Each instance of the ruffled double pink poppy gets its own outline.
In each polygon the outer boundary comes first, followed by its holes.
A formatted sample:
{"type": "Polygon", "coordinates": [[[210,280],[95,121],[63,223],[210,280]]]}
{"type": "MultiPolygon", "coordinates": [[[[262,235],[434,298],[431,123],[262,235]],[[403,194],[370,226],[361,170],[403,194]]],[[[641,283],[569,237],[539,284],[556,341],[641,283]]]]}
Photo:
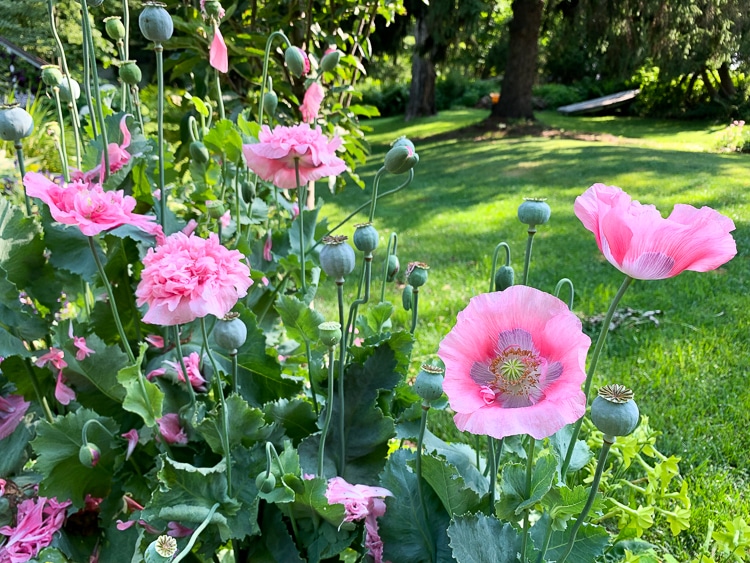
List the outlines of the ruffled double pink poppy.
{"type": "Polygon", "coordinates": [[[736,228],[732,220],[709,207],[696,208],[690,205],[677,204],[666,220],[653,205],[643,205],[634,200],[620,188],[596,183],[575,200],[575,213],[586,228],[595,234],[597,245],[609,262],[619,270],[632,278],[644,280],[664,279],[676,276],[685,270],[703,272],[715,269],[732,259],[737,254],[736,244],[731,233],[736,228]]]}
{"type": "Polygon", "coordinates": [[[0,535],[5,536],[5,540],[0,547],[0,561],[4,563],[20,563],[28,561],[33,558],[44,548],[51,544],[56,533],[62,528],[66,515],[67,508],[71,505],[71,501],[58,502],[55,498],[38,497],[25,500],[18,505],[15,526],[5,526],[0,528],[0,535]]]}
{"type": "Polygon", "coordinates": [[[456,324],[440,345],[438,354],[445,364],[444,390],[456,415],[454,421],[459,429],[475,434],[492,436],[498,439],[513,435],[528,434],[538,440],[549,436],[583,416],[587,402],[580,388],[585,379],[584,363],[591,339],[582,332],[580,320],[556,297],[530,287],[518,285],[499,292],[475,296],[458,316],[456,324]]]}
{"type": "Polygon", "coordinates": [[[125,225],[134,225],[147,233],[155,235],[161,232],[160,226],[154,222],[155,217],[132,213],[137,203],[133,197],[125,195],[123,191],[105,191],[100,184],[81,181],[74,181],[64,186],[57,185],[43,175],[35,172],[29,172],[23,177],[28,196],[39,198],[49,206],[52,217],[59,223],[78,226],[84,235],[91,236],[125,225]]]}
{"type": "Polygon", "coordinates": [[[148,310],[143,318],[144,322],[166,326],[187,323],[210,314],[220,318],[226,315],[241,297],[245,296],[252,282],[249,268],[243,261],[245,257],[238,250],[230,250],[220,244],[217,236],[213,234],[207,239],[178,232],[166,238],[163,244],[149,250],[143,261],[145,267],[135,293],[138,305],[148,304],[148,310]]]}
{"type": "Polygon", "coordinates": [[[341,144],[341,139],[337,137],[329,141],[323,134],[320,127],[312,128],[304,123],[296,126],[277,126],[272,130],[265,124],[261,129],[257,143],[242,145],[248,167],[264,180],[269,181],[283,189],[293,189],[298,187],[295,164],[299,167],[299,186],[324,177],[338,175],[346,169],[344,161],[336,156],[336,150],[341,144]]]}

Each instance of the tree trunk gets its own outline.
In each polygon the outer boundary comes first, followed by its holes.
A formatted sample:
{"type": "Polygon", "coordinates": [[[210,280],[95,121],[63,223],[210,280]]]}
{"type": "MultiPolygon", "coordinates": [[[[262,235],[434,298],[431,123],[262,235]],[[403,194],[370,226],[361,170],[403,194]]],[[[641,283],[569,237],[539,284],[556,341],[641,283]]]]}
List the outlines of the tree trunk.
{"type": "Polygon", "coordinates": [[[707,69],[704,66],[701,71],[701,75],[703,79],[704,85],[711,99],[715,99],[717,95],[717,91],[709,76],[707,69]]]}
{"type": "Polygon", "coordinates": [[[500,101],[492,107],[492,117],[517,118],[533,118],[532,89],[537,75],[538,41],[544,4],[543,0],[513,0],[512,5],[513,18],[510,23],[509,47],[508,58],[503,79],[500,101]]]}
{"type": "Polygon", "coordinates": [[[718,72],[720,80],[720,86],[722,94],[727,98],[732,98],[736,93],[736,89],[733,83],[728,64],[724,61],[719,68],[718,72]]]}
{"type": "Polygon", "coordinates": [[[412,79],[410,89],[410,95],[405,114],[405,121],[420,116],[436,115],[435,90],[435,81],[436,77],[435,66],[430,57],[431,53],[427,52],[422,55],[423,49],[429,37],[429,33],[426,17],[422,16],[417,18],[415,29],[415,47],[412,62],[412,79]]]}
{"type": "Polygon", "coordinates": [[[686,91],[685,95],[685,99],[689,101],[692,97],[694,86],[696,81],[699,76],[699,72],[696,72],[691,75],[686,91]]]}

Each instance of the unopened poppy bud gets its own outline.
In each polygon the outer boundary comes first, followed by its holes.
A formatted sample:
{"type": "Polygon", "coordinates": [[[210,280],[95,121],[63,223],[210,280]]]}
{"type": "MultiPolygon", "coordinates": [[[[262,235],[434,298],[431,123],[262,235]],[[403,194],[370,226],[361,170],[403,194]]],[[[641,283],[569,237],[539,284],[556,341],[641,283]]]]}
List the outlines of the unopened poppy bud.
{"type": "Polygon", "coordinates": [[[278,104],[278,97],[276,93],[272,90],[268,91],[264,94],[264,110],[268,115],[272,117],[275,115],[278,104]]]}
{"type": "Polygon", "coordinates": [[[354,251],[350,245],[346,242],[349,237],[343,236],[329,236],[323,238],[324,247],[320,251],[319,258],[321,266],[326,275],[332,278],[338,283],[343,283],[345,277],[353,271],[355,265],[356,259],[354,251]]]}
{"type": "Polygon", "coordinates": [[[599,389],[598,395],[591,404],[591,419],[595,426],[607,437],[626,436],[632,433],[639,424],[639,410],[633,399],[633,391],[621,385],[615,384],[605,386],[599,389]]]}
{"type": "Polygon", "coordinates": [[[63,79],[59,86],[60,88],[60,96],[61,100],[67,103],[78,99],[81,94],[80,84],[74,79],[63,76],[63,79]]]}
{"type": "Polygon", "coordinates": [[[261,493],[267,494],[274,490],[276,483],[276,479],[273,473],[267,473],[266,471],[262,471],[256,478],[255,482],[258,489],[261,493]]]}
{"type": "Polygon", "coordinates": [[[529,198],[525,198],[523,203],[519,207],[517,212],[519,220],[523,223],[527,224],[531,228],[545,223],[549,220],[551,213],[550,208],[545,199],[529,198]]]}
{"type": "Polygon", "coordinates": [[[362,224],[355,225],[355,231],[353,237],[353,241],[356,248],[360,251],[366,254],[370,254],[377,248],[379,240],[378,232],[371,223],[364,223],[362,224]]]}
{"type": "Polygon", "coordinates": [[[142,73],[135,61],[129,60],[121,63],[119,70],[119,76],[123,83],[130,85],[138,85],[142,79],[142,73]]]}
{"type": "Polygon", "coordinates": [[[89,468],[92,468],[96,466],[101,456],[100,449],[96,445],[91,442],[82,445],[79,450],[79,460],[81,464],[89,468]]]}
{"type": "Polygon", "coordinates": [[[326,52],[321,60],[320,65],[321,70],[325,72],[330,72],[334,70],[339,63],[341,56],[341,52],[334,48],[326,52]]]}
{"type": "Polygon", "coordinates": [[[429,267],[427,264],[420,262],[410,262],[407,268],[406,275],[409,284],[415,288],[419,288],[425,284],[428,278],[428,273],[429,267]]]}
{"type": "Polygon", "coordinates": [[[225,349],[230,351],[239,349],[245,343],[247,336],[247,328],[244,322],[235,314],[229,313],[224,319],[218,320],[213,330],[213,337],[216,344],[225,349]]]}
{"type": "Polygon", "coordinates": [[[34,126],[34,122],[32,117],[27,111],[16,104],[8,106],[3,106],[0,110],[0,139],[7,141],[18,142],[22,139],[27,137],[32,133],[34,126]]]}
{"type": "Polygon", "coordinates": [[[385,156],[384,165],[387,171],[393,174],[402,174],[407,172],[413,168],[419,161],[419,156],[413,149],[406,145],[401,145],[392,147],[385,156]]]}
{"type": "Polygon", "coordinates": [[[55,65],[43,65],[42,68],[42,80],[44,84],[50,87],[59,87],[63,80],[63,75],[59,67],[55,65]]]}
{"type": "Polygon", "coordinates": [[[495,273],[495,291],[502,291],[510,287],[514,284],[514,269],[508,265],[504,265],[497,269],[495,273]]]}
{"type": "Polygon", "coordinates": [[[403,308],[407,311],[411,310],[413,302],[413,287],[407,284],[404,288],[402,294],[402,302],[403,308]]]}
{"type": "Polygon", "coordinates": [[[294,76],[299,77],[306,75],[309,71],[309,61],[306,54],[299,48],[295,46],[289,46],[285,51],[284,57],[286,64],[290,71],[294,76]]]}
{"type": "Polygon", "coordinates": [[[144,8],[139,17],[139,25],[142,35],[149,41],[156,43],[162,43],[170,39],[174,31],[174,25],[171,17],[165,8],[167,5],[159,2],[145,2],[144,8]]]}
{"type": "Polygon", "coordinates": [[[192,160],[196,163],[200,165],[204,165],[210,160],[210,155],[208,150],[206,146],[200,141],[192,141],[189,147],[189,152],[192,160]]]}
{"type": "Polygon", "coordinates": [[[177,552],[177,543],[174,537],[166,535],[160,536],[148,546],[144,555],[144,559],[146,563],[169,563],[177,552]]]}
{"type": "Polygon", "coordinates": [[[340,323],[333,321],[322,322],[319,326],[318,325],[320,341],[329,348],[336,346],[340,341],[342,336],[340,323]]]}
{"type": "Polygon", "coordinates": [[[251,202],[256,196],[256,187],[254,182],[248,180],[241,183],[241,191],[243,199],[246,203],[251,202]]]}
{"type": "Polygon", "coordinates": [[[401,146],[405,146],[409,148],[414,152],[416,152],[415,146],[412,141],[411,141],[405,136],[401,136],[392,143],[391,142],[391,147],[394,148],[401,146]]]}
{"type": "Polygon", "coordinates": [[[105,30],[107,34],[112,40],[117,41],[124,39],[126,32],[125,28],[119,16],[110,16],[104,19],[105,26],[105,30]]]}
{"type": "Polygon", "coordinates": [[[204,5],[205,13],[209,16],[217,19],[221,17],[223,10],[220,2],[216,0],[207,0],[204,5]]]}
{"type": "Polygon", "coordinates": [[[400,270],[400,263],[397,255],[391,254],[388,258],[387,274],[386,279],[389,283],[393,281],[400,270]]]}
{"type": "Polygon", "coordinates": [[[217,219],[221,218],[224,214],[226,210],[224,205],[222,201],[216,200],[206,200],[206,208],[209,216],[213,219],[217,219]]]}
{"type": "Polygon", "coordinates": [[[430,364],[423,364],[417,376],[412,389],[425,401],[430,402],[437,400],[442,396],[443,392],[442,384],[443,380],[444,369],[430,364]]]}

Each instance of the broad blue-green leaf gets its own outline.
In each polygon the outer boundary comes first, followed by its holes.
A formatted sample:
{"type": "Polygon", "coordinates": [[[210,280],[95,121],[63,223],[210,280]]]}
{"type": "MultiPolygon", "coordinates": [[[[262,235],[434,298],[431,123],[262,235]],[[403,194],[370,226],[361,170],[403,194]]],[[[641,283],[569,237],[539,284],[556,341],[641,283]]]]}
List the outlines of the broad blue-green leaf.
{"type": "Polygon", "coordinates": [[[112,436],[118,429],[117,424],[111,419],[98,416],[95,412],[87,409],[80,409],[65,416],[57,416],[51,424],[44,419],[38,423],[36,430],[38,436],[32,441],[32,446],[38,457],[35,469],[41,473],[43,478],[40,484],[40,494],[46,496],[54,496],[60,499],[70,499],[79,508],[83,506],[86,494],[96,497],[106,497],[110,492],[115,456],[121,452],[119,445],[112,436]],[[85,423],[91,419],[99,422],[88,425],[87,440],[97,445],[101,452],[98,463],[92,468],[82,465],[79,459],[79,450],[82,444],[82,430],[85,423]],[[101,423],[108,430],[109,434],[100,426],[101,423]]]}
{"type": "Polygon", "coordinates": [[[0,356],[5,358],[13,356],[29,357],[31,354],[26,348],[21,340],[7,331],[2,327],[0,327],[0,356]]]}
{"type": "Polygon", "coordinates": [[[227,160],[233,162],[239,161],[242,157],[242,138],[232,122],[227,119],[223,119],[214,123],[210,131],[204,136],[203,141],[206,146],[213,152],[217,154],[224,154],[227,160]]]}
{"type": "Polygon", "coordinates": [[[438,496],[449,515],[453,517],[478,510],[480,502],[480,498],[474,491],[467,487],[456,467],[449,463],[444,458],[430,455],[422,455],[422,475],[438,496]]]}
{"type": "Polygon", "coordinates": [[[398,450],[389,457],[379,483],[395,495],[386,499],[387,513],[379,519],[381,537],[384,544],[384,560],[402,563],[430,563],[434,561],[447,562],[454,561],[448,542],[447,529],[450,522],[450,518],[439,499],[428,485],[423,484],[424,510],[420,502],[417,479],[410,467],[414,454],[405,450],[398,450]]]}
{"type": "Polygon", "coordinates": [[[282,512],[274,504],[266,504],[263,509],[262,520],[262,525],[264,532],[260,537],[250,540],[250,560],[254,563],[307,563],[302,558],[289,532],[286,524],[282,519],[282,512]]]}
{"type": "MultiPolygon", "coordinates": [[[[566,425],[556,433],[549,437],[549,442],[553,453],[557,459],[558,481],[563,481],[562,477],[560,473],[562,464],[565,458],[570,441],[572,437],[573,425],[566,425]]],[[[568,470],[568,472],[576,472],[585,466],[593,456],[593,453],[585,442],[577,439],[573,452],[568,470]]]]}
{"type": "Polygon", "coordinates": [[[296,446],[299,441],[317,431],[316,422],[317,418],[310,403],[300,399],[281,399],[272,403],[267,403],[264,407],[264,411],[267,418],[275,422],[283,428],[287,436],[292,439],[296,446]]]}
{"type": "MultiPolygon", "coordinates": [[[[304,215],[303,219],[304,237],[306,253],[306,260],[309,260],[309,250],[315,239],[316,228],[319,211],[319,205],[315,209],[309,210],[303,210],[300,215],[304,215]]],[[[300,243],[300,238],[299,225],[300,217],[299,214],[292,224],[289,230],[289,235],[291,247],[294,252],[299,255],[300,243]]]]}
{"type": "Polygon", "coordinates": [[[292,508],[297,515],[313,519],[319,517],[323,519],[338,528],[343,521],[345,516],[345,509],[343,504],[329,504],[325,494],[328,486],[327,480],[319,477],[314,477],[316,478],[303,480],[304,488],[304,492],[298,494],[292,508]]]}
{"type": "MultiPolygon", "coordinates": [[[[250,407],[240,396],[232,394],[226,400],[229,444],[230,450],[241,443],[246,446],[251,446],[254,442],[265,439],[271,429],[266,426],[263,412],[259,409],[250,407]]],[[[200,423],[197,429],[214,453],[225,454],[221,437],[223,430],[223,413],[221,408],[218,404],[216,409],[200,423]]]]}
{"type": "Polygon", "coordinates": [[[527,494],[526,487],[526,467],[519,464],[509,464],[503,469],[501,483],[501,496],[496,506],[498,518],[509,520],[517,519],[524,511],[529,509],[539,502],[550,489],[556,476],[556,461],[553,455],[545,455],[535,461],[532,473],[531,491],[527,494]]]}
{"type": "MultiPolygon", "coordinates": [[[[5,326],[12,331],[12,336],[28,341],[32,341],[47,336],[49,329],[49,321],[45,320],[34,310],[20,301],[20,293],[16,286],[7,279],[7,273],[0,267],[0,318],[5,326]]],[[[18,351],[20,355],[25,355],[29,352],[24,348],[23,352],[18,351]]],[[[3,355],[7,357],[12,354],[3,355]]]]}
{"type": "Polygon", "coordinates": [[[4,269],[7,274],[7,279],[14,283],[19,289],[28,290],[29,283],[39,276],[40,272],[44,266],[45,260],[43,255],[44,245],[40,236],[40,229],[33,219],[25,216],[24,212],[19,208],[9,203],[4,197],[0,202],[0,267],[4,269]]]}
{"type": "Polygon", "coordinates": [[[459,516],[454,518],[448,529],[453,555],[458,563],[516,563],[521,549],[521,535],[508,523],[502,523],[497,518],[480,514],[459,516]]]}
{"type": "Polygon", "coordinates": [[[311,308],[304,302],[292,296],[280,295],[277,299],[275,305],[290,338],[301,342],[308,341],[314,343],[318,340],[319,336],[318,325],[325,321],[325,317],[319,312],[311,308]]]}
{"type": "MultiPolygon", "coordinates": [[[[41,210],[42,224],[44,231],[44,242],[50,253],[50,263],[54,266],[82,276],[87,281],[92,283],[98,272],[88,237],[82,234],[78,226],[57,224],[50,214],[49,210],[46,206],[41,210]]],[[[105,257],[98,243],[94,245],[100,260],[104,261],[105,257]]]]}
{"type": "Polygon", "coordinates": [[[33,436],[28,426],[22,422],[16,428],[11,434],[0,441],[0,452],[3,452],[0,456],[0,475],[5,476],[11,475],[21,468],[26,460],[25,451],[28,444],[33,436]]]}
{"type": "Polygon", "coordinates": [[[125,389],[126,394],[123,403],[123,409],[139,415],[147,426],[152,427],[156,425],[156,419],[161,418],[164,395],[158,386],[146,380],[141,371],[141,366],[147,345],[142,344],[136,364],[121,369],[117,375],[117,380],[125,389]]]}
{"type": "Polygon", "coordinates": [[[118,382],[117,377],[118,372],[127,366],[127,356],[119,346],[107,346],[97,335],[93,334],[86,337],[86,343],[94,352],[87,357],[79,361],[75,357],[77,351],[71,340],[64,347],[68,364],[66,375],[73,373],[81,376],[102,393],[114,401],[122,402],[126,395],[125,388],[118,382]]]}
{"type": "MultiPolygon", "coordinates": [[[[610,535],[602,526],[584,523],[578,531],[572,550],[566,561],[578,563],[593,563],[602,554],[609,543],[610,535]]],[[[553,532],[551,537],[546,555],[546,560],[553,561],[560,559],[567,550],[567,546],[571,533],[571,525],[566,530],[553,532]]],[[[540,549],[543,544],[546,532],[550,524],[549,514],[545,514],[530,530],[530,536],[535,545],[540,549]]]]}
{"type": "MultiPolygon", "coordinates": [[[[570,490],[566,485],[556,489],[552,489],[544,498],[542,502],[552,518],[563,519],[580,514],[588,499],[590,488],[579,485],[570,490]]],[[[601,495],[597,494],[595,501],[590,510],[595,512],[599,510],[603,503],[601,495]]]]}

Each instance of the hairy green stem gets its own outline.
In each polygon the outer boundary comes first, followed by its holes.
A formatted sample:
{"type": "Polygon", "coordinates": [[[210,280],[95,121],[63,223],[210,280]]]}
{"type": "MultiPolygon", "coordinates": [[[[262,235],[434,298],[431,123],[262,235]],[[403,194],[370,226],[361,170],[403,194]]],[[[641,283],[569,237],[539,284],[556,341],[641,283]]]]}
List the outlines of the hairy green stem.
{"type": "Polygon", "coordinates": [[[54,94],[56,110],[60,129],[61,156],[62,172],[65,183],[70,182],[70,175],[67,156],[67,146],[65,134],[65,128],[61,102],[59,92],[59,87],[56,86],[52,89],[54,94]]]}
{"type": "MultiPolygon", "coordinates": [[[[346,353],[346,332],[343,332],[340,347],[339,370],[339,377],[338,384],[340,407],[339,417],[340,449],[339,476],[344,473],[346,455],[345,432],[345,418],[344,381],[346,353]]],[[[339,322],[343,331],[346,327],[344,319],[343,282],[336,281],[337,290],[339,317],[339,322]]]]}
{"type": "MultiPolygon", "coordinates": [[[[599,358],[604,346],[611,322],[613,316],[618,304],[634,279],[629,276],[626,276],[611,303],[603,321],[600,333],[593,352],[589,361],[584,388],[584,393],[587,401],[591,384],[599,358]]],[[[564,462],[561,468],[561,474],[564,479],[571,460],[573,452],[583,421],[583,416],[575,424],[564,462]]]]}
{"type": "Polygon", "coordinates": [[[216,69],[215,76],[215,86],[216,90],[217,102],[219,113],[220,119],[225,119],[225,111],[222,93],[220,79],[220,72],[216,69]]]}
{"type": "Polygon", "coordinates": [[[166,229],[167,195],[165,187],[164,123],[164,82],[163,59],[163,46],[159,43],[155,43],[155,48],[157,67],[157,86],[158,90],[157,109],[157,137],[159,166],[158,187],[160,194],[161,225],[166,234],[166,229]]]}
{"type": "MultiPolygon", "coordinates": [[[[84,33],[84,41],[87,42],[89,51],[89,63],[91,67],[96,107],[96,113],[99,123],[101,129],[100,134],[103,147],[103,181],[106,181],[109,176],[109,160],[108,141],[101,96],[93,36],[89,19],[87,0],[81,0],[83,29],[84,33]]],[[[92,122],[94,121],[92,114],[92,122]]]]}
{"type": "MultiPolygon", "coordinates": [[[[527,464],[526,471],[525,494],[525,500],[527,500],[531,497],[531,493],[533,470],[533,464],[535,445],[536,441],[532,436],[528,436],[529,442],[527,449],[527,464]]],[[[523,527],[522,544],[521,549],[522,559],[526,561],[526,548],[528,543],[529,529],[530,525],[529,518],[530,509],[524,510],[523,527]]]]}
{"type": "Polygon", "coordinates": [[[352,345],[354,337],[354,324],[356,320],[356,316],[359,304],[360,305],[368,303],[370,297],[371,279],[372,254],[367,254],[364,259],[364,268],[363,272],[364,282],[364,296],[355,300],[350,306],[349,316],[343,333],[345,341],[352,345]]]}
{"type": "Polygon", "coordinates": [[[388,275],[389,261],[391,254],[396,255],[397,251],[398,236],[395,232],[390,235],[386,253],[384,262],[383,271],[383,275],[380,298],[380,303],[384,302],[386,284],[388,275]]]}
{"type": "Polygon", "coordinates": [[[410,329],[410,333],[413,335],[416,329],[418,318],[418,306],[419,288],[417,287],[413,287],[412,302],[411,308],[412,310],[412,317],[410,329]]]}
{"type": "Polygon", "coordinates": [[[310,382],[312,399],[313,401],[314,410],[316,417],[319,415],[319,407],[317,399],[317,393],[316,386],[313,375],[312,370],[312,361],[311,344],[309,339],[305,338],[305,344],[306,358],[308,369],[308,378],[310,382]]]}
{"type": "Polygon", "coordinates": [[[378,197],[378,192],[380,180],[386,171],[385,167],[381,167],[377,172],[374,178],[373,183],[373,193],[372,193],[370,210],[368,220],[368,222],[372,223],[374,219],[376,204],[378,197]]]}
{"type": "Polygon", "coordinates": [[[554,293],[555,297],[559,297],[560,291],[562,290],[563,286],[567,285],[569,289],[569,297],[568,306],[571,311],[573,308],[575,294],[573,282],[567,278],[561,278],[558,282],[555,288],[554,293]]]}
{"type": "Polygon", "coordinates": [[[305,246],[304,221],[304,203],[305,199],[306,185],[301,184],[300,180],[299,165],[299,158],[294,158],[298,196],[299,214],[298,218],[299,222],[300,253],[301,269],[301,287],[303,296],[307,293],[306,286],[306,267],[305,246]]]}
{"type": "Polygon", "coordinates": [[[21,178],[21,184],[23,188],[25,205],[26,212],[27,216],[31,216],[31,207],[30,202],[24,182],[25,170],[25,166],[23,152],[23,148],[20,140],[15,142],[14,146],[15,146],[18,165],[21,178]]]}
{"type": "Polygon", "coordinates": [[[328,370],[328,392],[326,408],[326,414],[323,428],[321,432],[318,455],[318,477],[324,478],[325,443],[329,430],[332,418],[333,410],[334,388],[334,374],[335,352],[335,346],[329,347],[328,370]]]}
{"type": "Polygon", "coordinates": [[[268,36],[266,44],[263,62],[263,67],[261,85],[258,114],[258,124],[262,126],[263,119],[264,97],[268,74],[268,67],[270,56],[270,51],[273,40],[277,37],[281,37],[286,42],[287,46],[292,46],[291,42],[285,34],[281,31],[275,31],[268,36]]]}
{"type": "Polygon", "coordinates": [[[205,519],[201,523],[195,530],[191,536],[189,541],[183,549],[172,561],[172,563],[177,563],[190,555],[191,551],[195,544],[200,534],[209,524],[214,514],[221,504],[215,503],[211,508],[205,519]]]}
{"type": "Polygon", "coordinates": [[[493,255],[491,270],[490,275],[490,279],[489,292],[496,291],[495,282],[495,276],[497,264],[498,255],[501,248],[505,250],[506,258],[505,266],[509,266],[511,261],[511,253],[509,245],[505,242],[500,242],[495,248],[493,255]]]}
{"type": "Polygon", "coordinates": [[[528,281],[529,269],[532,251],[533,239],[536,233],[536,229],[533,227],[529,227],[528,231],[528,235],[524,263],[523,278],[523,285],[528,285],[528,281]]]}
{"type": "Polygon", "coordinates": [[[422,485],[422,479],[421,462],[424,437],[426,429],[427,415],[430,408],[429,404],[426,401],[422,403],[421,410],[420,425],[417,442],[415,471],[417,480],[417,488],[419,501],[426,521],[429,521],[427,508],[424,501],[424,497],[422,485]]]}
{"type": "Polygon", "coordinates": [[[81,440],[83,445],[86,445],[88,442],[87,435],[88,427],[93,424],[97,424],[99,426],[111,437],[114,435],[97,419],[88,419],[84,424],[82,428],[81,440]]]}
{"type": "Polygon", "coordinates": [[[497,470],[495,440],[492,436],[488,436],[488,454],[489,476],[489,489],[490,515],[494,516],[496,512],[495,504],[496,496],[496,485],[498,469],[497,470]]]}

